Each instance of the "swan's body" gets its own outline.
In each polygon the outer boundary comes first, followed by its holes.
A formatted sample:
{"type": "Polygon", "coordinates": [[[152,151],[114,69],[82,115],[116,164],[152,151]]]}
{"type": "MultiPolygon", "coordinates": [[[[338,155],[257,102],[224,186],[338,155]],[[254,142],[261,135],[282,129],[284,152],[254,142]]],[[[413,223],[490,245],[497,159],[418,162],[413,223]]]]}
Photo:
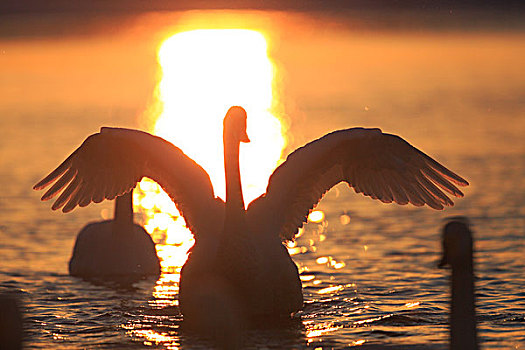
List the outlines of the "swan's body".
{"type": "Polygon", "coordinates": [[[195,237],[196,242],[181,273],[180,306],[186,320],[200,322],[199,313],[206,313],[205,300],[210,300],[219,293],[223,295],[222,306],[239,310],[239,315],[254,319],[264,316],[287,316],[302,308],[302,291],[297,269],[281,241],[293,239],[313,208],[330,188],[343,180],[358,192],[387,203],[412,204],[419,206],[426,204],[435,209],[441,209],[454,203],[434,183],[452,195],[462,197],[462,192],[451,183],[464,186],[467,182],[397,136],[382,133],[379,129],[367,129],[359,128],[336,131],[308,144],[292,153],[272,174],[266,193],[255,200],[245,210],[239,172],[239,144],[248,141],[246,133],[246,112],[240,107],[231,107],[224,120],[225,167],[227,193],[225,202],[215,197],[208,174],[196,163],[171,143],[141,131],[103,127],[100,133],[92,135],[55,170],[33,188],[40,189],[56,182],[43,196],[43,200],[50,199],[67,186],[51,208],[67,212],[90,203],[113,198],[130,190],[145,176],[157,181],[172,198],[195,237]]]}
{"type": "Polygon", "coordinates": [[[121,280],[134,279],[146,276],[160,276],[160,266],[155,247],[150,235],[140,225],[133,223],[132,191],[116,198],[114,219],[91,223],[85,226],[78,234],[69,264],[70,275],[90,279],[114,279],[121,280]]]}
{"type": "Polygon", "coordinates": [[[0,294],[0,349],[12,349],[14,350],[23,349],[24,341],[24,318],[21,309],[20,298],[15,294],[8,293],[4,294],[0,294]]]}
{"type": "Polygon", "coordinates": [[[478,349],[477,332],[476,328],[474,286],[473,259],[473,245],[472,236],[467,218],[458,217],[447,223],[443,230],[443,258],[438,267],[450,266],[452,270],[451,283],[450,339],[450,349],[455,350],[473,350],[478,349]]]}

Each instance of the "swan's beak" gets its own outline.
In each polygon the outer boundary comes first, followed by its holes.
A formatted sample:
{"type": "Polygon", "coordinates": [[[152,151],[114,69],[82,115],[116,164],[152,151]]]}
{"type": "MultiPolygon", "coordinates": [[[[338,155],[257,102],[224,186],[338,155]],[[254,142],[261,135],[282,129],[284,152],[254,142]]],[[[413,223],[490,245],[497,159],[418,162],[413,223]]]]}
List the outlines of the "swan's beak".
{"type": "Polygon", "coordinates": [[[246,132],[245,132],[240,135],[240,140],[238,141],[242,142],[247,143],[251,142],[246,132]]]}
{"type": "Polygon", "coordinates": [[[442,257],[442,258],[437,265],[438,268],[448,268],[449,266],[448,258],[446,253],[444,253],[442,257]]]}

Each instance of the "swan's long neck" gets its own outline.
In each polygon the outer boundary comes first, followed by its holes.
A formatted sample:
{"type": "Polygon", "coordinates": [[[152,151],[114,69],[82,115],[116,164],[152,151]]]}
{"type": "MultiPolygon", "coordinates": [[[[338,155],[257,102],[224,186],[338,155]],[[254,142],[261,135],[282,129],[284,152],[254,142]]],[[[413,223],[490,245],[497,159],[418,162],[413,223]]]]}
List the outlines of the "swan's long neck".
{"type": "Polygon", "coordinates": [[[228,140],[225,134],[224,141],[224,159],[225,169],[226,191],[226,205],[225,222],[232,222],[228,219],[235,220],[244,215],[245,210],[241,182],[239,164],[239,152],[240,144],[238,141],[228,140]]]}
{"type": "Polygon", "coordinates": [[[128,228],[133,225],[133,216],[132,195],[132,191],[131,191],[121,196],[116,198],[115,208],[114,213],[114,222],[117,228],[128,228]]]}
{"type": "Polygon", "coordinates": [[[472,252],[470,258],[465,260],[458,266],[453,266],[451,280],[452,287],[451,306],[450,333],[451,339],[450,349],[478,349],[475,314],[474,281],[472,252]]]}

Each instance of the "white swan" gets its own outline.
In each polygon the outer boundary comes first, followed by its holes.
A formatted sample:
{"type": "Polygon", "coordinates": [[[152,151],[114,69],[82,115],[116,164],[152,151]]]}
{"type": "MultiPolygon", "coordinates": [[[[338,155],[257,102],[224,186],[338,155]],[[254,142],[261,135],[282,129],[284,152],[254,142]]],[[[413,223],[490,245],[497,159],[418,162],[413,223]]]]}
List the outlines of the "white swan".
{"type": "Polygon", "coordinates": [[[473,244],[469,221],[464,217],[454,217],[443,227],[443,257],[438,267],[450,266],[452,268],[451,285],[450,335],[450,349],[457,350],[473,350],[478,348],[475,313],[474,281],[473,266],[473,244]]]}
{"type": "Polygon", "coordinates": [[[160,276],[160,264],[156,252],[155,245],[150,236],[141,226],[133,222],[132,191],[116,198],[115,202],[114,219],[90,223],[83,228],[78,234],[69,264],[69,271],[71,275],[88,279],[105,279],[121,281],[140,278],[144,276],[160,276]]]}
{"type": "Polygon", "coordinates": [[[239,148],[241,142],[249,142],[246,132],[247,115],[243,108],[236,106],[229,109],[224,119],[224,156],[226,175],[226,202],[214,196],[212,185],[208,175],[200,166],[172,144],[161,138],[136,130],[103,127],[99,133],[91,135],[56,169],[35,185],[33,189],[42,189],[54,182],[51,188],[43,195],[42,200],[48,200],[64,189],[51,208],[68,212],[78,206],[113,198],[130,190],[145,176],[157,181],[170,196],[183,216],[196,241],[188,259],[182,270],[179,298],[185,321],[199,323],[199,316],[209,310],[204,301],[212,300],[217,294],[226,295],[221,305],[234,308],[244,317],[258,319],[264,316],[287,316],[301,309],[303,304],[302,289],[297,268],[282,243],[283,240],[292,240],[312,209],[329,189],[343,180],[357,192],[388,203],[427,205],[435,209],[441,209],[454,203],[439,188],[459,198],[463,193],[454,185],[467,186],[467,182],[397,136],[383,133],[378,129],[357,128],[335,131],[296,150],[272,174],[265,194],[255,199],[245,211],[239,169],[239,148]]]}

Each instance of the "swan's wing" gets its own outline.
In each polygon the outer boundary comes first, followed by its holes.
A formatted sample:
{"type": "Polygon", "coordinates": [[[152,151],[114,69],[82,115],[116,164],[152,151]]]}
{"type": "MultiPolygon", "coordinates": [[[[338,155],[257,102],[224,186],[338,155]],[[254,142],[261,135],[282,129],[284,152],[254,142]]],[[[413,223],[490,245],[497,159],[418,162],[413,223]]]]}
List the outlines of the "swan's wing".
{"type": "Polygon", "coordinates": [[[440,210],[447,206],[452,206],[453,202],[442,190],[456,197],[463,197],[462,193],[454,184],[465,187],[469,183],[408,143],[398,136],[383,133],[378,129],[355,128],[333,132],[298,149],[288,156],[287,160],[276,169],[270,178],[266,194],[253,201],[248,208],[248,218],[255,225],[270,225],[285,240],[293,239],[298,230],[306,220],[309,213],[327,191],[339,182],[344,181],[357,192],[386,203],[411,204],[418,206],[426,204],[432,208],[440,210]]]}
{"type": "Polygon", "coordinates": [[[205,170],[171,143],[159,137],[137,130],[103,127],[100,132],[90,136],[61,164],[47,176],[35,185],[34,189],[42,189],[53,183],[50,189],[43,195],[42,200],[48,200],[61,193],[52,206],[53,211],[61,207],[63,212],[69,212],[77,206],[86,206],[92,202],[98,203],[106,199],[112,199],[129,191],[144,177],[148,177],[159,183],[172,199],[185,219],[188,226],[194,234],[207,230],[211,219],[222,220],[224,202],[214,197],[213,188],[208,175],[205,170]]]}

